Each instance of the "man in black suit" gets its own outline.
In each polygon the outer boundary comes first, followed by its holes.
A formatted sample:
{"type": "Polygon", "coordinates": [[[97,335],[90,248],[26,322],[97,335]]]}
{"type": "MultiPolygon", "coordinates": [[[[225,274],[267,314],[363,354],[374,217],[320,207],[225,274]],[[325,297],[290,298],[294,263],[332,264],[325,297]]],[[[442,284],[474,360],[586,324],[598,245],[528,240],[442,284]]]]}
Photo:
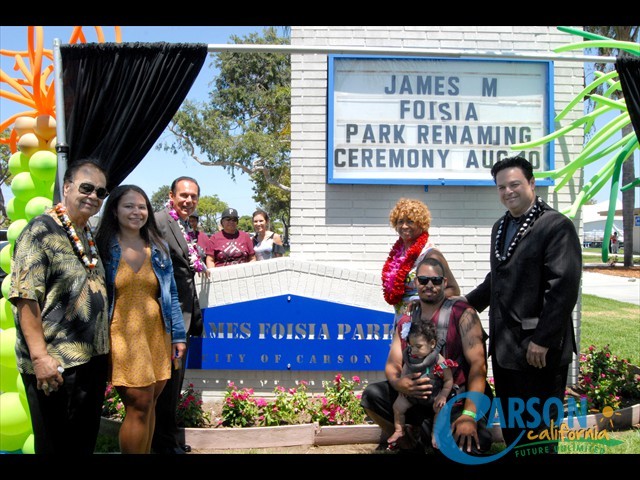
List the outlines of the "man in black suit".
{"type": "MultiPolygon", "coordinates": [[[[532,165],[523,157],[510,157],[497,162],[491,170],[501,202],[509,209],[493,226],[491,237],[490,271],[483,282],[466,296],[466,300],[480,312],[489,306],[489,353],[491,357],[496,393],[504,409],[508,409],[508,398],[519,399],[525,402],[536,397],[540,400],[535,410],[542,413],[544,403],[552,398],[558,399],[561,406],[564,399],[569,366],[577,350],[572,319],[572,313],[578,298],[582,268],[581,244],[574,225],[570,219],[552,208],[536,195],[532,165]]],[[[506,446],[511,445],[522,431],[522,427],[502,428],[506,446]]],[[[532,420],[528,406],[522,416],[525,421],[532,420]]],[[[525,433],[518,445],[532,442],[525,433]]],[[[531,430],[544,430],[549,427],[542,421],[540,426],[531,430]]],[[[548,453],[556,453],[551,445],[548,453]]]]}
{"type": "MultiPolygon", "coordinates": [[[[180,304],[187,333],[187,350],[189,345],[189,336],[201,336],[203,329],[202,313],[197,295],[195,280],[196,272],[207,272],[198,254],[193,253],[197,237],[191,235],[191,229],[188,218],[197,208],[200,192],[200,188],[196,180],[190,177],[183,176],[175,179],[171,185],[169,194],[170,200],[165,209],[155,214],[157,224],[169,246],[174,269],[174,275],[177,285],[180,304]]],[[[162,454],[183,454],[191,449],[185,444],[177,424],[176,414],[186,368],[184,361],[172,367],[172,375],[157,401],[155,429],[152,444],[153,451],[162,454]]]]}

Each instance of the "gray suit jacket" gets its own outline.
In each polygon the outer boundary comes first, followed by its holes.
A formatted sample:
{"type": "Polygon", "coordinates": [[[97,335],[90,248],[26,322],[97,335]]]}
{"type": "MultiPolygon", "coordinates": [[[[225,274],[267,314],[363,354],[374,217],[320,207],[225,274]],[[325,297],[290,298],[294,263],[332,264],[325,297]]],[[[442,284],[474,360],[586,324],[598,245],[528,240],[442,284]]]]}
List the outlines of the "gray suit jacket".
{"type": "Polygon", "coordinates": [[[203,329],[202,313],[197,296],[195,281],[195,272],[190,265],[188,251],[188,245],[177,222],[169,215],[167,207],[163,210],[155,213],[155,220],[164,238],[169,246],[174,269],[174,275],[178,289],[178,294],[185,325],[185,329],[190,336],[201,336],[203,329]]]}

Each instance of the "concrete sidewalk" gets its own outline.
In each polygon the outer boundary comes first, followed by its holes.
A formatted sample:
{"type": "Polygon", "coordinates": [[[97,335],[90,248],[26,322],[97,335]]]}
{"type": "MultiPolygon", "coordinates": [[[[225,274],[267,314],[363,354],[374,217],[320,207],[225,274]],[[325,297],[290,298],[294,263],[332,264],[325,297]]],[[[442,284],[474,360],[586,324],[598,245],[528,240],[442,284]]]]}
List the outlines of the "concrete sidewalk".
{"type": "Polygon", "coordinates": [[[640,305],[640,279],[609,275],[591,272],[587,270],[583,270],[582,285],[582,293],[615,300],[622,302],[631,303],[636,305],[640,305]]]}

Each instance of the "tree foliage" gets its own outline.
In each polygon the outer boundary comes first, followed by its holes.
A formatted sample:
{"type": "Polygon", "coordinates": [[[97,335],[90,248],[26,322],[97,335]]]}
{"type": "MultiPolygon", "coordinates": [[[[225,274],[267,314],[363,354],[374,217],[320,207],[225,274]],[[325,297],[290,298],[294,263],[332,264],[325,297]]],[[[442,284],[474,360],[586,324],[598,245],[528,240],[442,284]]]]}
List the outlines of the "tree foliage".
{"type": "Polygon", "coordinates": [[[162,186],[151,195],[150,200],[154,212],[157,212],[163,209],[169,199],[170,186],[167,185],[162,186]]]}
{"type": "MultiPolygon", "coordinates": [[[[11,183],[12,176],[9,170],[9,160],[11,156],[11,152],[7,143],[0,143],[0,186],[5,185],[9,186],[11,183]]],[[[0,227],[6,227],[10,224],[10,220],[7,215],[4,197],[2,190],[0,188],[0,227]]],[[[6,129],[2,134],[2,138],[8,138],[10,134],[10,130],[6,129]]]]}
{"type": "Polygon", "coordinates": [[[221,200],[216,194],[212,196],[204,196],[199,199],[197,210],[199,217],[199,224],[203,231],[209,235],[216,233],[219,229],[220,221],[220,217],[223,211],[228,208],[228,204],[221,200]]]}
{"type": "MultiPolygon", "coordinates": [[[[169,130],[175,135],[172,140],[159,144],[159,148],[175,153],[185,152],[201,165],[224,168],[234,178],[238,171],[249,175],[253,183],[253,199],[274,218],[281,219],[288,227],[290,206],[290,127],[291,81],[290,57],[288,53],[222,52],[213,55],[213,66],[220,72],[212,81],[208,102],[186,101],[170,123],[169,130]]],[[[289,43],[287,29],[283,31],[287,36],[280,36],[275,27],[264,28],[262,36],[254,33],[244,37],[231,36],[231,44],[255,44],[284,45],[289,43]]]]}

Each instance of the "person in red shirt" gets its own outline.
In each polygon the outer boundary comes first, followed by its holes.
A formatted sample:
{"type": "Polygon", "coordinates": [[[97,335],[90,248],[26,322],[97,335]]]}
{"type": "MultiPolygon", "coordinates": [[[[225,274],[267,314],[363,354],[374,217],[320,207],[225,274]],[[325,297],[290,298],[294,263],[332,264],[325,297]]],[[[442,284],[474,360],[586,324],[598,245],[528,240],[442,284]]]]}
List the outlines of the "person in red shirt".
{"type": "Polygon", "coordinates": [[[614,231],[610,238],[610,246],[609,250],[612,255],[615,255],[610,259],[610,264],[613,265],[617,262],[617,256],[619,248],[619,244],[618,233],[617,231],[614,231]]]}
{"type": "Polygon", "coordinates": [[[206,258],[206,262],[207,268],[219,267],[256,261],[255,253],[252,239],[248,233],[238,229],[238,222],[239,218],[237,210],[232,208],[228,208],[222,213],[221,222],[222,229],[210,237],[206,258]]]}

